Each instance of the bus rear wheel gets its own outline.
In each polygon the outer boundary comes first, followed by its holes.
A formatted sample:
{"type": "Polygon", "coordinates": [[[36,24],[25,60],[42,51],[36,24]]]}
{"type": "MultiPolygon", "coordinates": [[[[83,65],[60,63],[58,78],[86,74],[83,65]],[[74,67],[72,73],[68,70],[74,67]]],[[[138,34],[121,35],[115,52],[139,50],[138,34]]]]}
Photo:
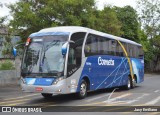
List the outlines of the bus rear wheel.
{"type": "Polygon", "coordinates": [[[132,81],[131,88],[137,87],[136,86],[136,77],[134,75],[134,79],[132,81]]]}
{"type": "Polygon", "coordinates": [[[43,93],[40,94],[45,98],[51,98],[53,94],[43,93]]]}
{"type": "Polygon", "coordinates": [[[126,85],[123,87],[127,90],[131,89],[132,83],[131,77],[129,76],[128,75],[128,80],[126,85]]]}
{"type": "Polygon", "coordinates": [[[87,95],[87,82],[84,80],[82,80],[80,86],[80,91],[76,94],[78,94],[78,98],[81,99],[85,98],[87,95]]]}

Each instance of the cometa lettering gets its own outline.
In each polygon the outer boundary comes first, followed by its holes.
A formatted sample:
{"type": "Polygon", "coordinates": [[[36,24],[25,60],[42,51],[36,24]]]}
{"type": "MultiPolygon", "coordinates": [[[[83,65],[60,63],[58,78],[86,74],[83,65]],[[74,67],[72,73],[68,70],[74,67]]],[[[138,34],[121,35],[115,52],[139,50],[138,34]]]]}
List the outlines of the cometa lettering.
{"type": "Polygon", "coordinates": [[[103,59],[100,57],[98,57],[98,65],[109,65],[114,66],[114,60],[110,59],[110,60],[103,59]]]}

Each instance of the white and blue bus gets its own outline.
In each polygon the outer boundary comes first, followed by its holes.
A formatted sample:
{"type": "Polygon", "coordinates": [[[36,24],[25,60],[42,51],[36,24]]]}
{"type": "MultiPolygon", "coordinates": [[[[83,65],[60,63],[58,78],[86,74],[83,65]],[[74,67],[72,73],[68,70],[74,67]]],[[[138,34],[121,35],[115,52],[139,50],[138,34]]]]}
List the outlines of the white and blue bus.
{"type": "MultiPolygon", "coordinates": [[[[144,59],[143,52],[141,44],[136,43],[136,42],[119,37],[104,33],[91,29],[83,27],[73,26],[66,26],[62,27],[56,27],[43,29],[38,32],[34,33],[29,36],[25,45],[25,49],[21,67],[21,84],[23,92],[32,92],[41,93],[45,98],[49,98],[53,95],[63,94],[76,93],[79,98],[83,98],[87,96],[87,91],[92,91],[100,89],[116,87],[123,86],[127,89],[134,88],[136,84],[144,81],[144,59]]],[[[12,51],[16,54],[16,48],[12,51]]]]}

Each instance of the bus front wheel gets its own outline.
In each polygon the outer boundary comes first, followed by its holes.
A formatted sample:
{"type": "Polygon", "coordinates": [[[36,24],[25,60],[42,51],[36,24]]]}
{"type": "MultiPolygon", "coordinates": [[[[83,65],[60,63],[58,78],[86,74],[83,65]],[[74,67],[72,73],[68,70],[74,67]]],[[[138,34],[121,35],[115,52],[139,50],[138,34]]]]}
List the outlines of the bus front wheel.
{"type": "Polygon", "coordinates": [[[78,98],[81,99],[85,98],[87,95],[87,82],[83,79],[81,82],[80,87],[80,91],[76,94],[78,94],[78,98]]]}
{"type": "Polygon", "coordinates": [[[41,93],[41,95],[45,98],[51,98],[52,96],[52,94],[45,93],[41,93]]]}

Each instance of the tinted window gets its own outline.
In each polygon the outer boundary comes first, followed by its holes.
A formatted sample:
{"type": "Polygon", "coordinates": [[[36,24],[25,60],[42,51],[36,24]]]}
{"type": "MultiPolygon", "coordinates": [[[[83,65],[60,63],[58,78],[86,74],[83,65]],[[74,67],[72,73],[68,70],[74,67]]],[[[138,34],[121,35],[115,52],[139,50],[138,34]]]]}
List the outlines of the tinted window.
{"type": "Polygon", "coordinates": [[[89,34],[87,38],[87,40],[85,46],[85,52],[86,56],[97,55],[98,53],[98,39],[96,35],[89,34]]]}
{"type": "Polygon", "coordinates": [[[117,42],[116,51],[116,56],[125,56],[124,52],[120,44],[118,43],[117,42]]]}
{"type": "MultiPolygon", "coordinates": [[[[125,56],[125,54],[122,47],[121,46],[117,41],[112,39],[96,35],[90,34],[89,34],[86,41],[85,46],[85,50],[84,48],[86,58],[87,56],[98,55],[104,55],[121,56],[125,56]]],[[[143,52],[141,47],[137,47],[136,45],[130,44],[123,42],[121,42],[121,43],[127,52],[129,57],[141,57],[143,56],[143,52]]]]}
{"type": "Polygon", "coordinates": [[[138,46],[138,52],[139,50],[138,57],[139,58],[143,58],[144,54],[143,49],[141,46],[138,46]]]}
{"type": "Polygon", "coordinates": [[[91,34],[89,34],[86,41],[85,48],[85,56],[100,55],[113,55],[115,54],[116,46],[115,42],[112,42],[114,41],[105,37],[95,35],[91,34]]]}

